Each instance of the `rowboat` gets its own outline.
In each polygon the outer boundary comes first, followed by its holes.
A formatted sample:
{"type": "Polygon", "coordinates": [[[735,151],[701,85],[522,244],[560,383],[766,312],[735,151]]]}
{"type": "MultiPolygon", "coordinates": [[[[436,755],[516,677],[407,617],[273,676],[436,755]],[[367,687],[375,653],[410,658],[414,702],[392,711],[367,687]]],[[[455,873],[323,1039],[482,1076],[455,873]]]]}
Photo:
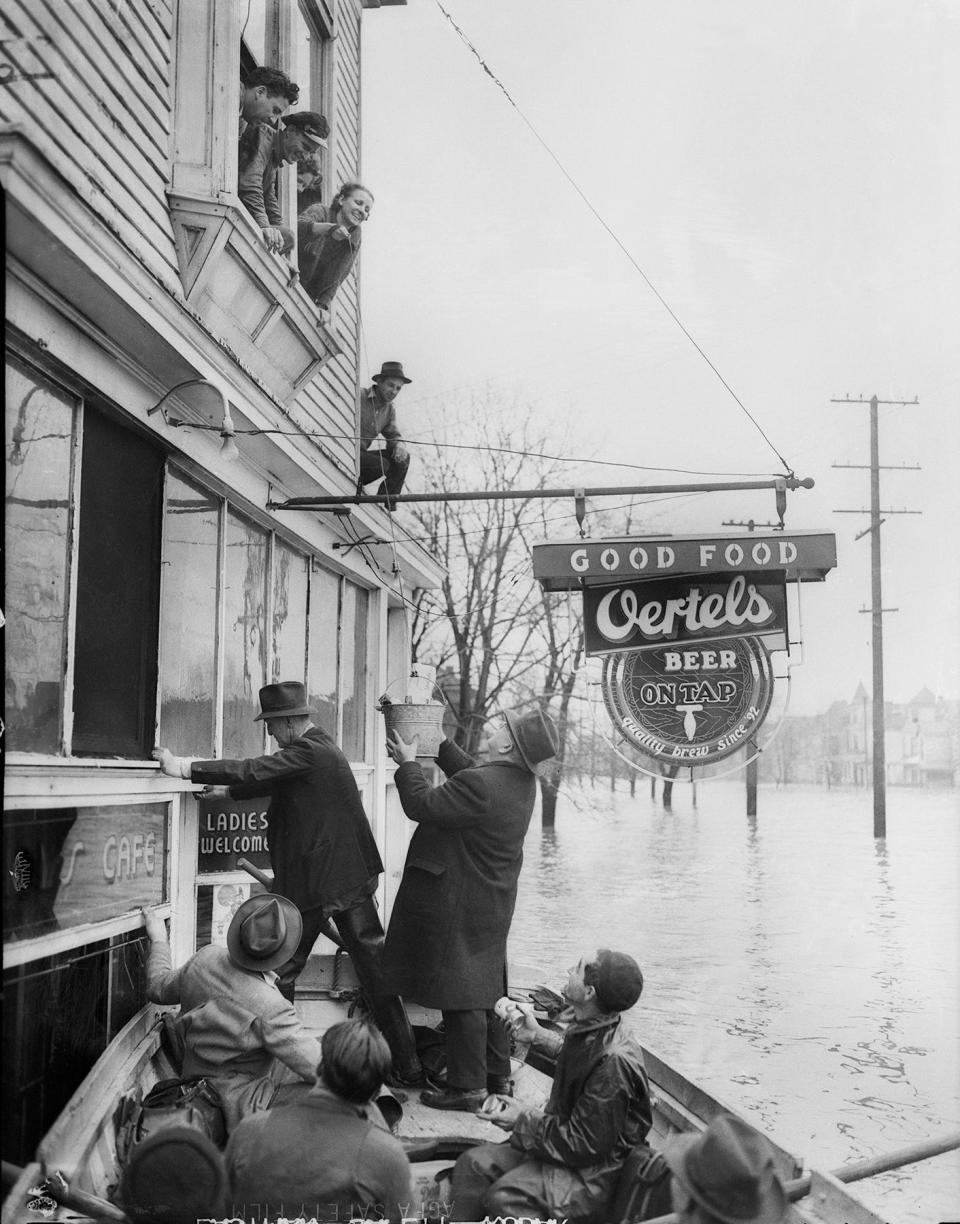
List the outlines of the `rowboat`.
{"type": "MultiPolygon", "coordinates": [[[[123,1220],[123,1215],[111,1200],[120,1175],[118,1137],[124,1118],[157,1081],[178,1074],[165,1033],[165,1018],[172,1009],[149,1005],[128,1022],[91,1070],[37,1149],[36,1159],[22,1169],[4,1164],[5,1197],[1,1224],[21,1224],[52,1219],[123,1220]]],[[[437,1112],[420,1104],[418,1091],[409,1091],[396,1130],[413,1160],[415,1200],[410,1212],[415,1219],[451,1217],[449,1173],[458,1153],[475,1143],[503,1140],[503,1131],[471,1114],[437,1112]]],[[[845,1183],[960,1146],[959,1133],[829,1173],[808,1169],[791,1153],[772,1142],[777,1169],[795,1201],[790,1207],[789,1224],[885,1224],[850,1192],[845,1183]]],[[[700,1131],[718,1114],[736,1112],[693,1083],[646,1045],[643,1049],[654,1098],[654,1121],[650,1141],[657,1148],[675,1134],[700,1131]]],[[[314,955],[298,983],[297,1006],[309,1030],[317,1034],[344,1017],[357,983],[346,957],[314,955]]],[[[516,1094],[523,1104],[542,1105],[550,1089],[550,1063],[533,1052],[525,1061],[515,1060],[516,1094]]],[[[413,1024],[433,1027],[440,1014],[411,1005],[413,1024]]],[[[521,987],[511,992],[514,998],[539,1000],[544,991],[521,987]]],[[[514,973],[514,981],[534,982],[533,976],[514,973]]]]}

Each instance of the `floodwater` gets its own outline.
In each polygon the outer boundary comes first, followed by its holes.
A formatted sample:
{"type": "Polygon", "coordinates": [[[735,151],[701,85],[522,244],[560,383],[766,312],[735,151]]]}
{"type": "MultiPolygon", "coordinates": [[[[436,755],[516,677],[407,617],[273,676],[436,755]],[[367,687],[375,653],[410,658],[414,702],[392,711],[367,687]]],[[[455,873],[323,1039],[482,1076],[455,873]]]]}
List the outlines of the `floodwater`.
{"type": "MultiPolygon", "coordinates": [[[[569,964],[601,945],[635,954],[646,975],[645,995],[628,1017],[640,1038],[688,1076],[814,1166],[826,1170],[960,1128],[960,792],[896,788],[887,793],[887,839],[873,840],[872,795],[866,791],[760,787],[757,818],[747,818],[744,781],[713,781],[692,787],[676,783],[670,813],[650,797],[650,782],[641,775],[635,792],[572,787],[560,800],[555,829],[543,833],[536,814],[528,836],[509,954],[515,963],[543,966],[543,983],[560,990],[569,964]]],[[[862,1200],[891,1224],[960,1220],[960,1151],[860,1182],[853,1188],[862,1200]]]]}

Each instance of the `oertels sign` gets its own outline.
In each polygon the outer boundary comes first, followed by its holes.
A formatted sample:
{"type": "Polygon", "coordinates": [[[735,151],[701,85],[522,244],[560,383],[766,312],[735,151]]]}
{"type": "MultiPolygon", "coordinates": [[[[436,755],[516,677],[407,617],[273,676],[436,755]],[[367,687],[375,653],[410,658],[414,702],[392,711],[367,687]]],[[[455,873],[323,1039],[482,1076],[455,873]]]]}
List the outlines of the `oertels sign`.
{"type": "Polygon", "coordinates": [[[695,645],[675,643],[607,655],[603,670],[603,695],[610,717],[626,739],[648,756],[670,764],[701,765],[724,758],[745,745],[766,717],[773,692],[773,677],[767,652],[760,638],[743,636],[711,641],[698,641],[695,645]]]}
{"type": "Polygon", "coordinates": [[[785,584],[771,581],[759,582],[756,575],[735,575],[727,581],[676,579],[585,588],[583,595],[586,652],[591,655],[649,646],[664,641],[680,642],[768,634],[787,629],[785,584]]]}

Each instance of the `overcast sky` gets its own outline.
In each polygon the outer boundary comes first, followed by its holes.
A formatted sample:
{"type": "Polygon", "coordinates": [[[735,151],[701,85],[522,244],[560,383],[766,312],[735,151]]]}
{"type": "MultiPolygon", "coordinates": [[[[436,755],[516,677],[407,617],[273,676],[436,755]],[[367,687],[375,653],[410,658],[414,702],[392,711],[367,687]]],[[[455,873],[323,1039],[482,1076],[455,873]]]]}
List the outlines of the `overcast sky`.
{"type": "MultiPolygon", "coordinates": [[[[960,545],[956,539],[960,500],[960,7],[948,0],[755,0],[672,0],[442,0],[496,77],[766,433],[764,439],[431,0],[364,12],[363,176],[377,196],[362,248],[364,376],[386,359],[401,359],[413,381],[398,401],[401,427],[410,438],[470,441],[475,396],[519,401],[573,460],[565,484],[617,485],[699,477],[591,466],[589,458],[709,473],[781,475],[780,455],[817,488],[791,495],[786,526],[837,532],[838,569],[803,592],[804,664],[793,673],[791,710],[811,714],[870,680],[870,542],[853,540],[868,518],[831,511],[869,507],[869,473],[831,465],[869,462],[868,407],[830,403],[845,394],[920,401],[919,406],[880,408],[881,463],[921,465],[922,471],[882,472],[881,506],[924,513],[890,516],[882,529],[885,618],[886,698],[908,701],[923,684],[948,697],[960,696],[960,545]]],[[[772,493],[657,500],[643,513],[644,530],[713,533],[725,519],[773,519],[772,493]]],[[[557,521],[557,539],[575,534],[573,519],[557,521]]]]}

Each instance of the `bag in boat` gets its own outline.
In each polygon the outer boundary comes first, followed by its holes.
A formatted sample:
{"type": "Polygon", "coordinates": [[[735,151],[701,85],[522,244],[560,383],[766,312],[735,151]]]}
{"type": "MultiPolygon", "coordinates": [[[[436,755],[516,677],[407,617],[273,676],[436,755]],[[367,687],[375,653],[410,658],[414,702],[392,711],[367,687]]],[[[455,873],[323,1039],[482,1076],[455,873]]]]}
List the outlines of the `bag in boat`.
{"type": "Polygon", "coordinates": [[[221,1148],[227,1138],[220,1096],[216,1088],[204,1077],[162,1079],[156,1083],[126,1123],[128,1130],[126,1145],[117,1144],[129,1148],[169,1126],[186,1127],[200,1131],[221,1148]]]}
{"type": "Polygon", "coordinates": [[[623,1165],[611,1205],[610,1218],[623,1224],[634,1224],[641,1221],[654,1219],[671,1211],[670,1168],[662,1154],[642,1143],[630,1151],[623,1165]]]}

